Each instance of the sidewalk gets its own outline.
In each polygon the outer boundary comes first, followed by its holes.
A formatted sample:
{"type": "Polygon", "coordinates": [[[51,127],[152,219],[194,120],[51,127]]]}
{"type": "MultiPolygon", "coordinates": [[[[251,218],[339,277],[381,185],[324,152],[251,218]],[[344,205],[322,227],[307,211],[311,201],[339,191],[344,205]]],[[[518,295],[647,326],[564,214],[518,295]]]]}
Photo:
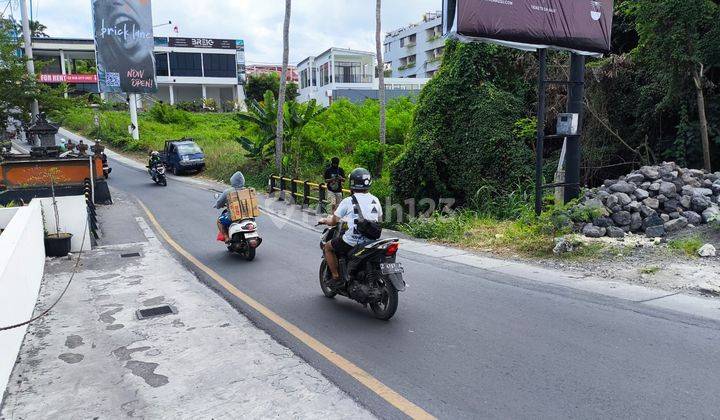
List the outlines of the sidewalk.
{"type": "MultiPolygon", "coordinates": [[[[30,326],[0,410],[0,418],[17,419],[57,418],[114,418],[135,417],[160,418],[373,418],[370,414],[308,364],[252,324],[215,293],[200,282],[165,250],[139,213],[137,207],[118,191],[114,191],[115,205],[99,208],[103,246],[82,255],[81,267],[64,297],[50,314],[30,326]],[[169,304],[177,313],[141,320],[136,317],[136,311],[169,304]]],[[[69,280],[77,255],[71,259],[55,259],[48,262],[36,313],[51,304],[69,280]]]]}

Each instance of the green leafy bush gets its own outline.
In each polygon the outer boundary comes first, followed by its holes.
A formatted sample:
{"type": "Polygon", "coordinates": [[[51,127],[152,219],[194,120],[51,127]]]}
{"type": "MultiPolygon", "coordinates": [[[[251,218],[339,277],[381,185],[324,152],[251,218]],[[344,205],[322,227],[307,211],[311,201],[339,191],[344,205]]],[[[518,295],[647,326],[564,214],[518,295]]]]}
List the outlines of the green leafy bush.
{"type": "Polygon", "coordinates": [[[378,172],[383,154],[383,149],[381,144],[377,141],[362,141],[357,144],[353,153],[353,159],[356,164],[367,169],[375,176],[379,176],[378,172]]]}
{"type": "Polygon", "coordinates": [[[406,223],[400,225],[400,229],[404,232],[417,238],[454,241],[460,240],[469,229],[475,216],[474,212],[461,212],[451,216],[444,215],[440,213],[435,213],[429,217],[421,217],[412,219],[406,223]]]}
{"type": "Polygon", "coordinates": [[[192,101],[184,101],[178,102],[174,105],[177,109],[189,112],[197,113],[203,111],[203,106],[202,101],[196,100],[192,101]]]}
{"type": "Polygon", "coordinates": [[[449,42],[446,47],[445,58],[439,71],[421,92],[414,117],[413,140],[392,171],[392,179],[397,198],[402,201],[408,198],[456,198],[458,205],[467,205],[479,191],[493,194],[486,199],[492,201],[517,189],[518,185],[528,185],[532,177],[532,149],[513,133],[514,124],[522,118],[523,104],[521,99],[527,87],[516,76],[514,55],[506,49],[486,44],[463,44],[449,42]]]}
{"type": "Polygon", "coordinates": [[[157,122],[167,124],[189,124],[190,119],[186,111],[181,110],[167,104],[161,103],[157,103],[149,110],[149,116],[157,122]]]}

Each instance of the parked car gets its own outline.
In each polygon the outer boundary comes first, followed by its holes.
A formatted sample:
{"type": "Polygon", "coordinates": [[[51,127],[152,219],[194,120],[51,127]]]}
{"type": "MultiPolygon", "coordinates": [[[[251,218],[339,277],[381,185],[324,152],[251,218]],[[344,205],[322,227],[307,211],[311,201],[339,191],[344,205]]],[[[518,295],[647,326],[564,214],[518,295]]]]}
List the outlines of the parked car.
{"type": "Polygon", "coordinates": [[[161,162],[176,175],[188,172],[198,172],[203,170],[205,166],[205,156],[201,148],[191,139],[183,139],[179,140],[170,140],[165,142],[165,148],[160,154],[161,162]]]}

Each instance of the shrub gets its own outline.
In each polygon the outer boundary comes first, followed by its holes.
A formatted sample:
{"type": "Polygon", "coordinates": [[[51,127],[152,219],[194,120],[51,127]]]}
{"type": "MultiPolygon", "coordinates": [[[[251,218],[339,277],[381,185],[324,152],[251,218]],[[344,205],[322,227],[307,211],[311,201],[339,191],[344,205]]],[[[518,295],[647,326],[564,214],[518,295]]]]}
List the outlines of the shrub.
{"type": "Polygon", "coordinates": [[[191,112],[202,112],[203,110],[202,102],[197,100],[193,101],[184,101],[176,103],[175,107],[180,110],[191,112]]]}
{"type": "Polygon", "coordinates": [[[522,118],[523,104],[521,98],[525,91],[517,80],[505,79],[507,73],[514,74],[514,60],[512,55],[496,46],[475,44],[460,44],[449,41],[441,69],[421,92],[416,109],[411,143],[406,151],[398,160],[392,172],[393,185],[398,199],[415,198],[456,198],[458,205],[466,205],[482,189],[483,193],[491,193],[490,201],[506,195],[521,186],[528,185],[532,177],[532,149],[513,132],[514,124],[522,118]]]}
{"type": "Polygon", "coordinates": [[[357,144],[353,153],[353,159],[356,164],[367,169],[376,177],[380,175],[378,172],[380,165],[381,159],[383,155],[382,151],[383,151],[382,145],[377,141],[362,141],[357,144]]]}
{"type": "Polygon", "coordinates": [[[151,118],[160,123],[167,124],[188,124],[190,120],[187,112],[166,104],[161,103],[157,103],[150,109],[149,114],[151,118]]]}
{"type": "Polygon", "coordinates": [[[423,217],[415,218],[404,224],[400,225],[400,229],[404,232],[417,238],[456,241],[461,239],[471,226],[474,215],[472,212],[462,212],[451,216],[435,213],[429,217],[423,217]]]}
{"type": "Polygon", "coordinates": [[[668,241],[668,247],[673,250],[680,251],[684,252],[687,256],[697,256],[697,252],[704,244],[703,240],[697,236],[691,236],[684,238],[676,239],[668,241]]]}

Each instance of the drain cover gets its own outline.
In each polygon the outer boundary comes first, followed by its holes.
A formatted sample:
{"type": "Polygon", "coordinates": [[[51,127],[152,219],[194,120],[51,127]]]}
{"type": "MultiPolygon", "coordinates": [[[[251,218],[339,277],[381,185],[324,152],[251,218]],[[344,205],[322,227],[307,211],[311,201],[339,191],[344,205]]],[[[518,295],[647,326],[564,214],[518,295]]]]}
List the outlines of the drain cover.
{"type": "Polygon", "coordinates": [[[165,315],[178,313],[172,306],[166,305],[161,306],[150,308],[137,310],[136,314],[138,319],[142,320],[150,318],[165,315]]]}
{"type": "Polygon", "coordinates": [[[129,253],[121,254],[120,256],[121,258],[125,258],[140,257],[140,253],[136,252],[132,252],[134,253],[129,253]]]}

